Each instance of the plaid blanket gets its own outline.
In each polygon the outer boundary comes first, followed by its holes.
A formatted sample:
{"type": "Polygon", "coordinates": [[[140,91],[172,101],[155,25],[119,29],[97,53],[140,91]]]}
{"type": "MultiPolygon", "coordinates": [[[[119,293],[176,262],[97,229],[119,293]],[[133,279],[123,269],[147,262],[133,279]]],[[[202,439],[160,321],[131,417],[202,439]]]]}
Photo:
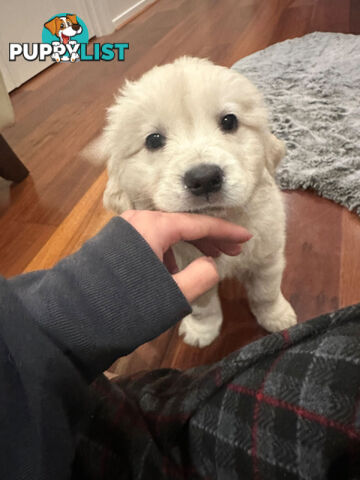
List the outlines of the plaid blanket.
{"type": "Polygon", "coordinates": [[[119,378],[114,383],[101,376],[92,386],[96,409],[89,431],[79,439],[74,466],[74,479],[98,480],[103,479],[227,479],[284,480],[307,479],[353,480],[360,479],[360,304],[309,321],[277,334],[272,334],[233,353],[219,363],[182,372],[166,369],[140,374],[130,378],[119,378]]]}

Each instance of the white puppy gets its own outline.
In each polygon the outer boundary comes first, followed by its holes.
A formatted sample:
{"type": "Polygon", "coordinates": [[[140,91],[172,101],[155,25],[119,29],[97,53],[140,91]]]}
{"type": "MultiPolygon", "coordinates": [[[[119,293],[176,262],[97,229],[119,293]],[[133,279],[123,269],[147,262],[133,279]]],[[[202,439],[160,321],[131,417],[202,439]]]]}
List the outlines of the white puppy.
{"type": "MultiPolygon", "coordinates": [[[[136,82],[127,82],[108,111],[107,122],[103,135],[88,148],[91,157],[106,159],[109,177],[104,196],[104,205],[118,214],[128,209],[146,209],[173,212],[195,212],[221,217],[246,227],[254,237],[244,245],[242,253],[236,257],[222,255],[216,260],[221,278],[236,276],[243,282],[247,290],[251,310],[259,323],[268,331],[278,331],[296,324],[296,314],[281,293],[280,286],[284,267],[285,215],[281,196],[273,177],[275,168],[285,152],[284,145],[270,132],[263,100],[256,88],[245,78],[236,72],[202,59],[183,57],[170,64],[153,68],[136,82]]],[[[208,345],[218,336],[222,321],[222,313],[217,292],[214,288],[192,305],[193,313],[182,320],[179,331],[187,344],[202,347],[208,345]]],[[[173,248],[178,265],[181,269],[201,253],[191,245],[182,243],[173,248]]]]}

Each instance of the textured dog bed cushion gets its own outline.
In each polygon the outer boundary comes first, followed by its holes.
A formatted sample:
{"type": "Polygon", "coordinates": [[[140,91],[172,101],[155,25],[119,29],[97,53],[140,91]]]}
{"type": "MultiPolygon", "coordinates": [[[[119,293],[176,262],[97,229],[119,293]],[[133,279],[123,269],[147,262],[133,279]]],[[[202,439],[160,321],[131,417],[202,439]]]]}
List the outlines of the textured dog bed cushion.
{"type": "Polygon", "coordinates": [[[284,140],[287,146],[287,154],[277,171],[277,182],[282,189],[313,188],[318,194],[344,206],[360,215],[360,36],[345,34],[316,32],[305,36],[276,44],[243,59],[234,64],[232,68],[245,75],[257,85],[263,93],[270,110],[273,130],[278,137],[284,140]]]}

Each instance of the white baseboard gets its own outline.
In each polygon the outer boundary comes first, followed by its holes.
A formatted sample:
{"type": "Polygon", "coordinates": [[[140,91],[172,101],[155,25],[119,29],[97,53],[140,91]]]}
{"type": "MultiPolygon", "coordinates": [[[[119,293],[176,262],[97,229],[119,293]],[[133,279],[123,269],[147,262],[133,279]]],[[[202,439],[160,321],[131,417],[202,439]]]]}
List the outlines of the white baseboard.
{"type": "Polygon", "coordinates": [[[114,28],[114,29],[119,27],[122,24],[128,19],[133,16],[138,12],[142,10],[146,6],[155,2],[157,0],[139,0],[139,1],[123,12],[119,15],[113,18],[112,21],[114,28]]]}

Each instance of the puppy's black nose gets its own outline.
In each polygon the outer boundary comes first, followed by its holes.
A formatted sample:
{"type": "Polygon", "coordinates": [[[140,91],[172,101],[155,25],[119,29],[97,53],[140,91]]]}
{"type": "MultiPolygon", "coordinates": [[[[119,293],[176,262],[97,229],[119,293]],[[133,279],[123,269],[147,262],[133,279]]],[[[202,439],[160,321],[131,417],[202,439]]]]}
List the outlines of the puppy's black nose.
{"type": "Polygon", "coordinates": [[[81,24],[72,24],[72,27],[75,31],[79,30],[81,26],[79,25],[81,24]]]}
{"type": "Polygon", "coordinates": [[[211,164],[201,164],[192,168],[185,173],[184,180],[185,185],[191,192],[193,194],[197,196],[204,195],[211,193],[215,193],[221,189],[223,181],[223,170],[219,166],[211,164]]]}

